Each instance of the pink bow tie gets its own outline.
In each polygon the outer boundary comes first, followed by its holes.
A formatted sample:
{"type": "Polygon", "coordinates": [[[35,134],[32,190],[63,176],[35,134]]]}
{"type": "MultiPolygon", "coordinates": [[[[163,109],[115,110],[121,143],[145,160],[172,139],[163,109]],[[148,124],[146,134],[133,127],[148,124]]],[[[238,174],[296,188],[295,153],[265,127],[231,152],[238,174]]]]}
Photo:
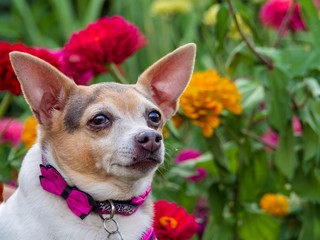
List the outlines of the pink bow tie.
{"type": "Polygon", "coordinates": [[[74,214],[83,219],[90,213],[93,207],[93,200],[91,196],[79,190],[75,187],[69,187],[63,178],[57,170],[53,167],[49,165],[49,166],[40,165],[41,176],[40,177],[40,182],[43,189],[51,193],[56,195],[61,196],[65,199],[67,204],[69,208],[74,214]]]}
{"type": "MultiPolygon", "coordinates": [[[[41,164],[40,167],[41,174],[40,177],[40,182],[43,189],[55,195],[63,197],[66,201],[67,205],[72,212],[83,220],[92,211],[99,214],[110,214],[112,209],[110,201],[96,201],[88,194],[80,190],[76,187],[70,187],[58,171],[54,167],[49,164],[45,166],[41,164]]],[[[147,189],[145,193],[137,197],[135,197],[130,200],[121,201],[115,200],[113,201],[115,208],[115,213],[126,216],[133,214],[144,202],[148,196],[151,190],[151,184],[147,189]]]]}

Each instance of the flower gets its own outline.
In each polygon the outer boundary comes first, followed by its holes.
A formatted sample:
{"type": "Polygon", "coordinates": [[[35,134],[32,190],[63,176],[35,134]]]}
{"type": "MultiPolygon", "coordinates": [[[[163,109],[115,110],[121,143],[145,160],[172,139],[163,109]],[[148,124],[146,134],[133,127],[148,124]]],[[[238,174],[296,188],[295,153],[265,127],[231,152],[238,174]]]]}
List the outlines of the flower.
{"type": "Polygon", "coordinates": [[[180,14],[184,14],[190,12],[192,7],[192,4],[190,0],[157,0],[155,1],[154,1],[151,7],[151,11],[153,15],[166,16],[168,16],[180,14]]]}
{"type": "Polygon", "coordinates": [[[198,234],[198,235],[201,240],[204,233],[208,223],[209,215],[210,210],[208,200],[205,198],[200,198],[196,200],[195,210],[193,214],[195,216],[196,220],[199,225],[198,234]]]}
{"type": "MultiPolygon", "coordinates": [[[[277,133],[270,129],[268,129],[262,136],[261,138],[263,142],[269,145],[275,147],[273,148],[277,148],[279,144],[279,137],[277,133]]],[[[272,151],[272,149],[270,147],[266,147],[267,152],[268,151],[272,151]]]]}
{"type": "Polygon", "coordinates": [[[214,133],[214,129],[218,127],[220,123],[219,116],[222,112],[225,109],[235,114],[241,114],[242,110],[242,107],[240,103],[241,96],[235,84],[227,78],[221,77],[214,69],[202,72],[195,72],[190,83],[181,98],[180,101],[181,108],[186,116],[191,119],[194,124],[200,126],[202,129],[204,136],[209,137],[214,133]]]}
{"type": "Polygon", "coordinates": [[[199,226],[195,220],[194,216],[187,213],[185,209],[179,206],[175,203],[171,203],[167,201],[163,200],[158,201],[154,202],[155,215],[154,216],[154,227],[157,239],[162,240],[186,240],[191,238],[198,230],[199,226]]]}
{"type": "MultiPolygon", "coordinates": [[[[185,149],[179,152],[177,155],[175,160],[177,164],[187,161],[191,161],[201,156],[201,152],[195,149],[189,148],[191,149],[185,149]]],[[[207,172],[206,169],[198,167],[197,169],[196,167],[196,174],[190,177],[189,180],[192,182],[197,182],[202,180],[207,176],[207,172]]]]}
{"type": "Polygon", "coordinates": [[[69,41],[64,47],[62,54],[62,70],[65,74],[74,79],[77,84],[86,85],[93,76],[107,71],[106,65],[112,63],[119,65],[139,49],[147,44],[144,37],[136,26],[119,16],[114,16],[112,17],[104,17],[91,24],[85,29],[73,34],[72,35],[69,41]]]}
{"type": "Polygon", "coordinates": [[[23,126],[18,120],[11,118],[4,118],[0,120],[0,142],[8,142],[15,146],[18,146],[21,140],[21,135],[23,127],[23,126]]]}
{"type": "Polygon", "coordinates": [[[22,133],[22,141],[25,145],[27,149],[31,148],[34,143],[36,142],[37,136],[37,126],[38,124],[36,119],[32,116],[30,116],[25,120],[22,133]]]}
{"type": "Polygon", "coordinates": [[[214,4],[204,13],[203,18],[203,23],[206,25],[212,26],[216,25],[217,21],[217,16],[220,9],[220,4],[214,4]]]}
{"type": "Polygon", "coordinates": [[[292,124],[294,132],[295,135],[297,136],[301,136],[302,134],[302,128],[301,123],[298,117],[297,116],[293,116],[292,120],[292,124]]]}
{"type": "MultiPolygon", "coordinates": [[[[279,134],[270,129],[266,129],[268,130],[263,134],[261,138],[263,142],[276,148],[279,146],[279,134]]],[[[293,116],[291,120],[294,133],[295,136],[301,136],[302,134],[302,128],[301,123],[298,117],[297,116],[293,116]]],[[[271,151],[272,149],[268,147],[266,147],[267,152],[268,151],[271,151]]]]}
{"type": "Polygon", "coordinates": [[[17,43],[11,44],[7,42],[0,42],[0,91],[7,90],[16,95],[22,94],[20,84],[15,74],[9,58],[9,53],[13,51],[19,51],[28,53],[38,57],[48,62],[54,66],[58,68],[60,67],[58,60],[49,50],[40,48],[32,48],[28,47],[21,43],[17,43]]]}
{"type": "Polygon", "coordinates": [[[287,215],[289,211],[289,201],[287,197],[282,195],[276,194],[268,193],[264,195],[263,196],[260,200],[260,206],[266,213],[279,217],[287,215]]]}
{"type": "MultiPolygon", "coordinates": [[[[286,15],[289,10],[292,3],[292,0],[270,0],[272,1],[267,1],[262,7],[260,11],[260,20],[262,24],[278,30],[284,20],[286,15]]],[[[287,24],[286,29],[284,29],[283,34],[285,34],[290,30],[294,31],[305,30],[306,28],[304,23],[301,17],[300,9],[300,5],[299,3],[295,3],[293,13],[287,24]]]]}

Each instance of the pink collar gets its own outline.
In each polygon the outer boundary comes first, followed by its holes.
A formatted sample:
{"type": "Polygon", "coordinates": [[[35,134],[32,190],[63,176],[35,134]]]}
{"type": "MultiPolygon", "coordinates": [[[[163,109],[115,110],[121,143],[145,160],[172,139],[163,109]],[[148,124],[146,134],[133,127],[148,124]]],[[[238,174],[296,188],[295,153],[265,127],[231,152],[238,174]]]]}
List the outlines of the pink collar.
{"type": "MultiPolygon", "coordinates": [[[[87,216],[92,212],[99,214],[110,214],[112,210],[111,200],[101,201],[97,201],[93,199],[90,195],[80,190],[76,187],[70,187],[66,182],[58,171],[51,165],[46,163],[45,159],[43,159],[43,163],[47,165],[40,164],[40,169],[41,173],[40,177],[40,183],[43,189],[55,195],[62,196],[60,197],[64,198],[69,208],[74,214],[83,219],[87,216]]],[[[136,212],[140,206],[144,203],[149,194],[151,190],[151,184],[147,189],[145,193],[137,197],[135,197],[129,200],[120,201],[116,200],[112,201],[115,208],[115,214],[119,214],[121,215],[128,216],[136,212]]],[[[154,230],[151,226],[143,235],[142,240],[149,240],[156,239],[154,230]]]]}
{"type": "MultiPolygon", "coordinates": [[[[40,177],[40,182],[43,189],[55,195],[60,196],[65,199],[68,206],[73,213],[82,219],[83,219],[92,212],[99,214],[110,214],[112,209],[111,200],[101,201],[97,201],[93,199],[90,195],[80,190],[76,187],[70,187],[66,182],[58,171],[54,167],[49,164],[45,166],[41,164],[40,167],[41,174],[40,177]]],[[[145,193],[137,197],[135,197],[129,200],[120,201],[116,200],[112,201],[114,205],[116,214],[127,216],[131,215],[137,211],[140,206],[144,203],[149,194],[151,190],[151,184],[147,189],[145,193]]]]}

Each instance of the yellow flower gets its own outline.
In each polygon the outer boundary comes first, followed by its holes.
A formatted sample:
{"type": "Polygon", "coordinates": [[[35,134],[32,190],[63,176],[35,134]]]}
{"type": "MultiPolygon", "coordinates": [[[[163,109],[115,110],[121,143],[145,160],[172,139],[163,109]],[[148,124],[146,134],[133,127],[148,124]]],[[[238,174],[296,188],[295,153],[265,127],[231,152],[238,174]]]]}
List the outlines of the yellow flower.
{"type": "Polygon", "coordinates": [[[165,16],[169,16],[179,14],[184,14],[190,11],[192,7],[192,4],[190,0],[158,0],[154,1],[151,7],[151,10],[152,14],[156,15],[165,16]]]}
{"type": "MultiPolygon", "coordinates": [[[[229,31],[228,36],[232,39],[237,40],[241,39],[241,35],[238,30],[236,26],[235,21],[232,21],[229,31]]],[[[241,30],[244,34],[245,35],[251,35],[251,31],[249,27],[245,24],[241,16],[237,12],[236,17],[241,30]]]]}
{"type": "Polygon", "coordinates": [[[176,219],[175,219],[171,217],[164,216],[160,217],[159,221],[161,226],[162,226],[166,228],[173,229],[177,228],[178,223],[176,219]]]}
{"type": "Polygon", "coordinates": [[[266,213],[279,217],[287,215],[289,211],[289,201],[287,197],[278,194],[274,194],[268,193],[263,196],[260,201],[260,206],[266,213]]]}
{"type": "Polygon", "coordinates": [[[186,116],[191,119],[194,124],[200,126],[202,129],[204,136],[209,137],[214,133],[214,129],[218,127],[220,123],[219,116],[222,112],[225,109],[235,114],[242,114],[242,107],[240,103],[241,97],[235,84],[227,78],[221,77],[214,69],[202,72],[195,72],[190,83],[181,98],[180,101],[181,108],[186,116]]]}
{"type": "Polygon", "coordinates": [[[213,26],[216,25],[217,21],[217,15],[219,11],[220,7],[220,5],[219,4],[215,4],[213,5],[204,13],[203,18],[203,22],[205,25],[209,25],[213,26]]]}
{"type": "Polygon", "coordinates": [[[22,133],[22,140],[28,150],[32,145],[36,142],[37,134],[37,124],[38,124],[36,120],[33,116],[31,116],[27,118],[24,123],[24,127],[22,133]]]}

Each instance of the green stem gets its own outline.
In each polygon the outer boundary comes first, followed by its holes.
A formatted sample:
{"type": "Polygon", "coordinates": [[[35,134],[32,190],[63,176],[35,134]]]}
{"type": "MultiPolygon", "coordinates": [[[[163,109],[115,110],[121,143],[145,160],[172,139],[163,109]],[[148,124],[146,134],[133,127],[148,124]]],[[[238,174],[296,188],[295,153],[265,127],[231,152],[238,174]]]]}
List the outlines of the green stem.
{"type": "Polygon", "coordinates": [[[273,69],[273,65],[272,61],[263,55],[258,52],[257,51],[252,43],[251,43],[243,32],[241,28],[238,20],[236,15],[236,11],[234,6],[231,0],[227,0],[228,6],[229,4],[230,11],[237,29],[241,36],[243,40],[254,55],[255,55],[267,66],[269,70],[271,70],[273,69]]]}
{"type": "Polygon", "coordinates": [[[260,138],[262,137],[260,137],[254,133],[249,131],[245,129],[244,129],[240,132],[243,134],[260,143],[273,150],[275,150],[278,148],[272,144],[270,144],[266,142],[265,142],[260,138]]]}
{"type": "Polygon", "coordinates": [[[0,107],[0,118],[3,117],[9,106],[13,98],[13,95],[9,92],[8,91],[1,102],[0,107]]]}
{"type": "Polygon", "coordinates": [[[121,74],[116,66],[112,63],[108,64],[107,63],[106,68],[107,68],[110,75],[114,78],[116,82],[124,84],[128,84],[129,83],[121,74]]]}

